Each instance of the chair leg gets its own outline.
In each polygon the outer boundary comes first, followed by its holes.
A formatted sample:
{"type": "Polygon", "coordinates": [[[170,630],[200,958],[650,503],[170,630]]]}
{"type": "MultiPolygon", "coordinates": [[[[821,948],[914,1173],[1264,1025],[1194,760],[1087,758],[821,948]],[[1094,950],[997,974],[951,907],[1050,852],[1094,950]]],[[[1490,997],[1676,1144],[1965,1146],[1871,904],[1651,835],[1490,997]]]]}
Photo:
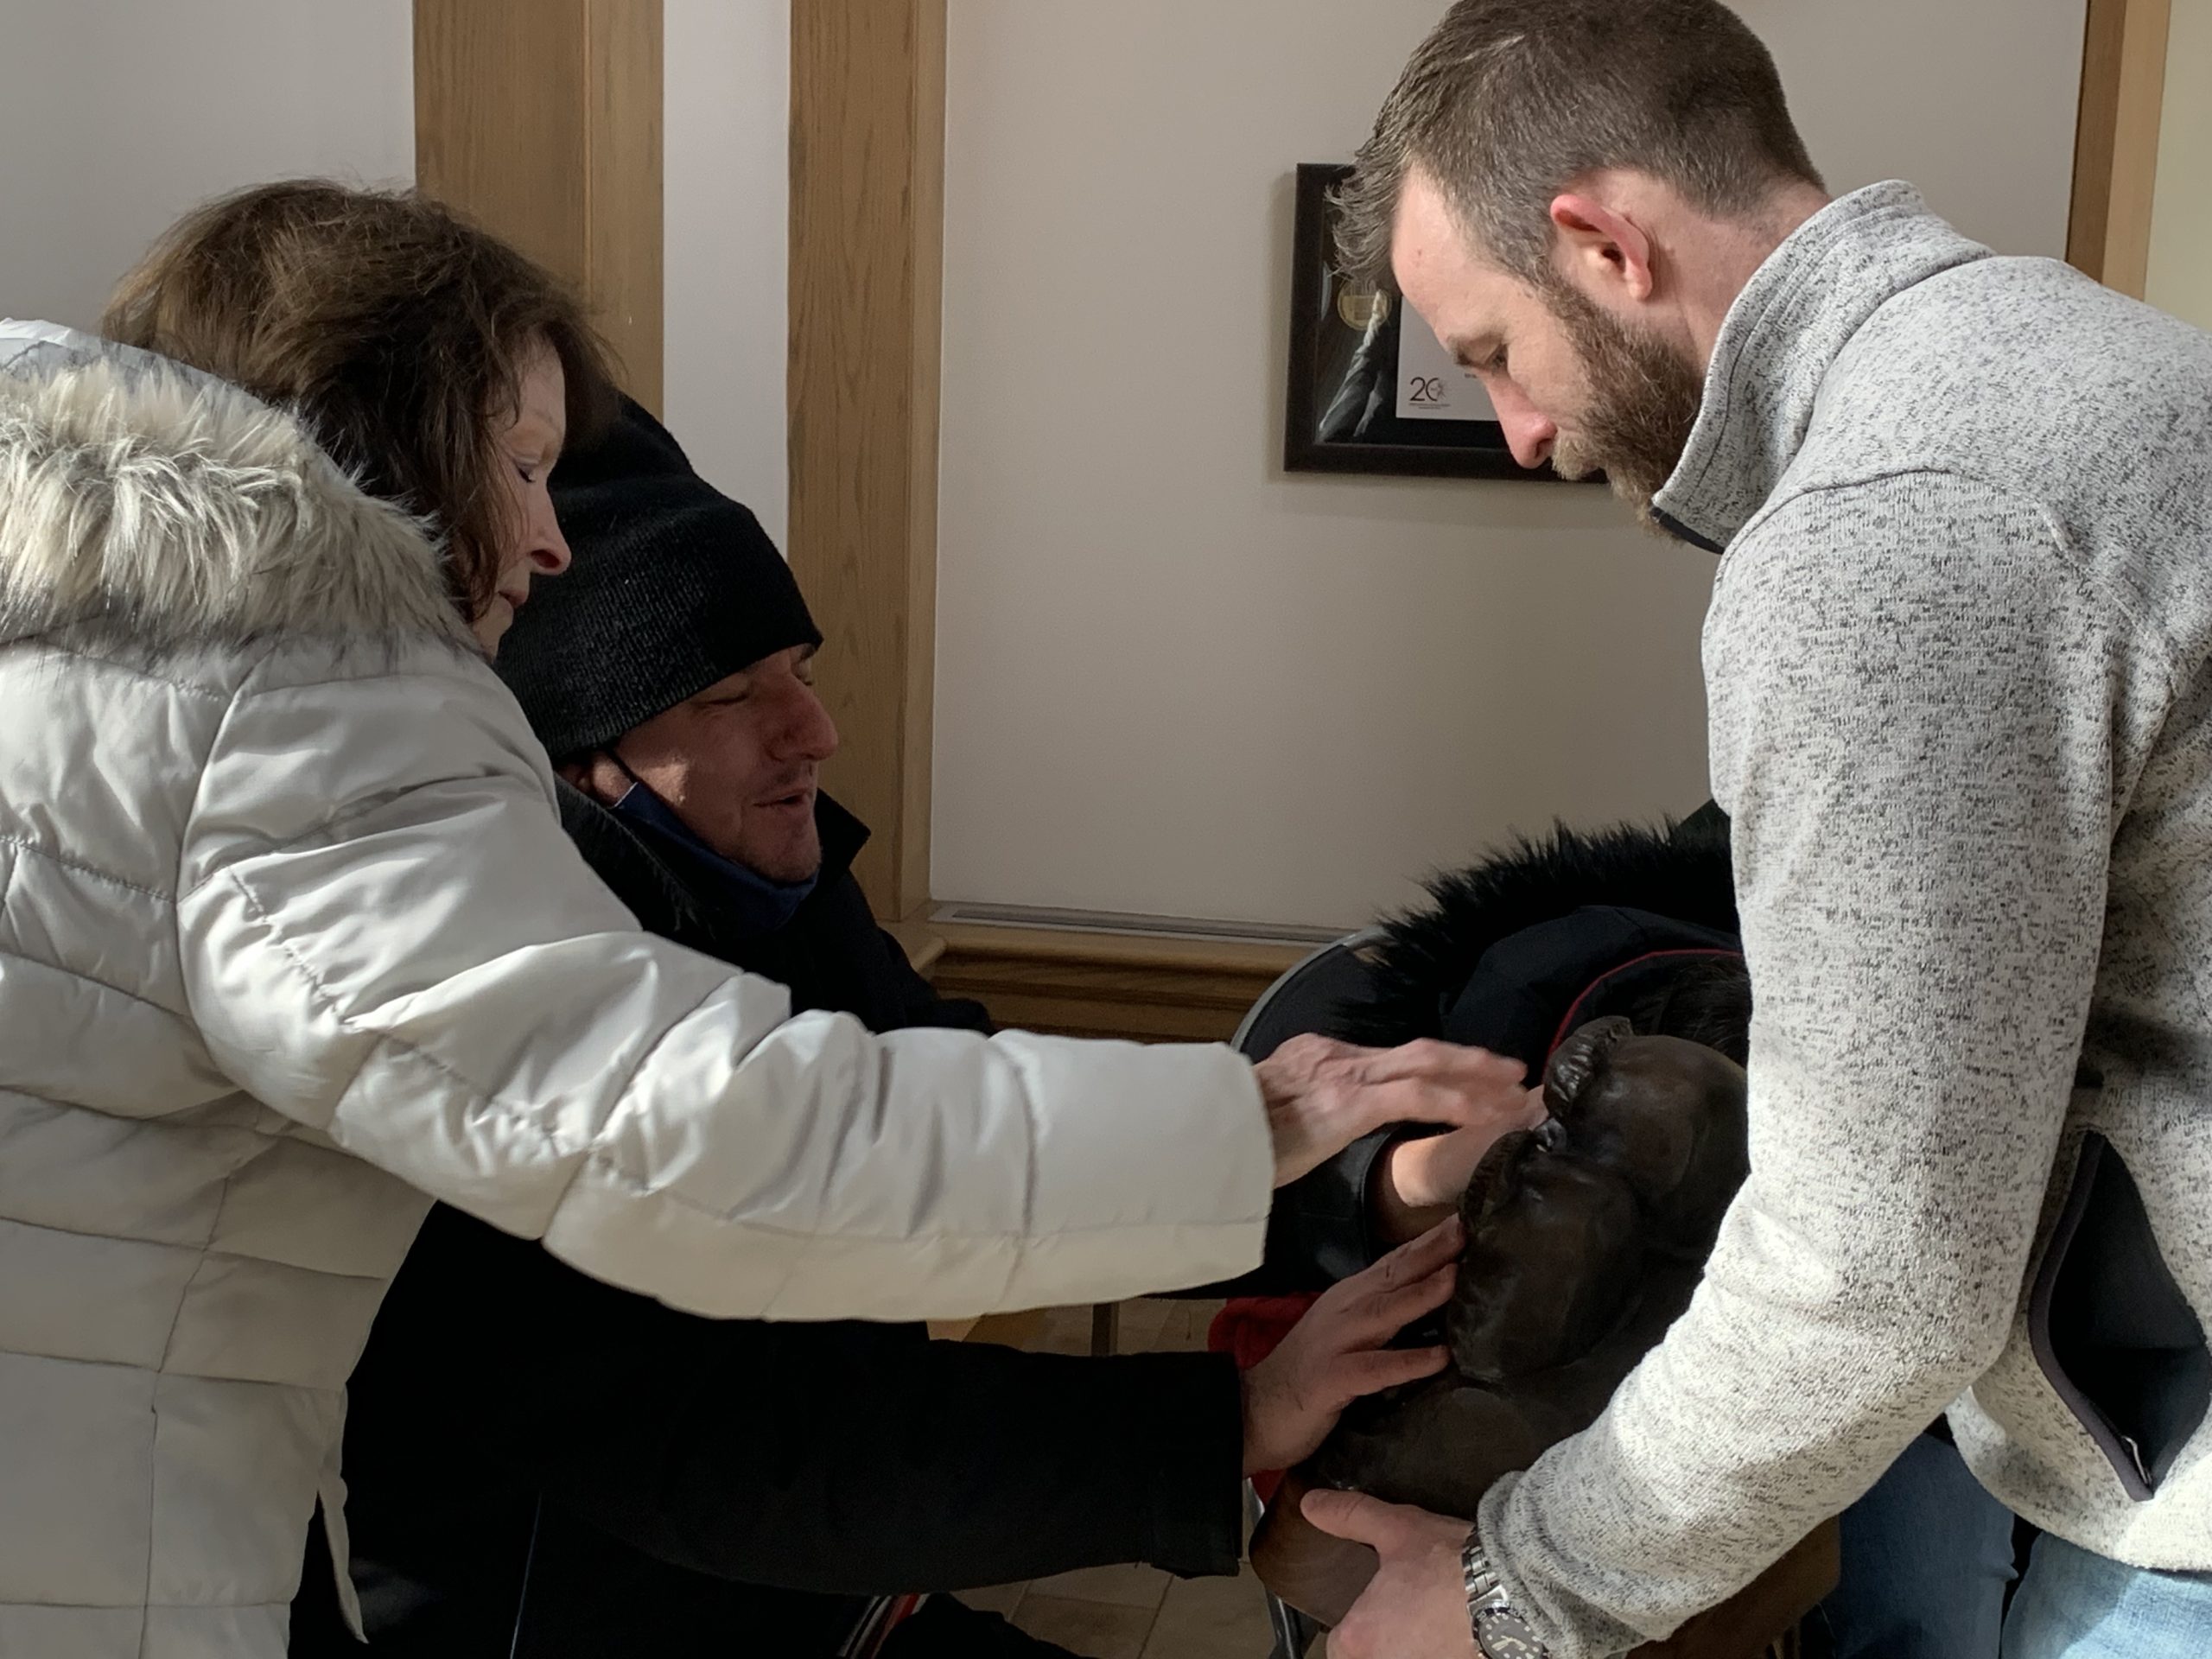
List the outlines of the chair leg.
{"type": "Polygon", "coordinates": [[[1110,1356],[1117,1351],[1120,1323],[1120,1309],[1117,1304],[1098,1304],[1093,1306],[1090,1351],[1094,1357],[1110,1356]]]}

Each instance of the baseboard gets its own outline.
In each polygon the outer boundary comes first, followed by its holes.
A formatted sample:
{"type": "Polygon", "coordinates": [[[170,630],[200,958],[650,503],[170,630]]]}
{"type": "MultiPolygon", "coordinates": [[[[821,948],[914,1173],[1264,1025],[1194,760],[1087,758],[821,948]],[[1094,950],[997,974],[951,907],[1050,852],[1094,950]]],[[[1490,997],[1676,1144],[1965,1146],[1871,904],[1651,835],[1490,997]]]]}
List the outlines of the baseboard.
{"type": "Polygon", "coordinates": [[[931,919],[893,930],[917,957],[937,952],[930,976],[942,995],[981,1000],[1001,1026],[1064,1034],[1156,1041],[1224,1041],[1232,1036],[1246,1011],[1281,974],[1312,951],[1307,941],[1232,940],[931,919]]]}
{"type": "Polygon", "coordinates": [[[982,925],[1014,928],[1033,932],[1099,934],[1215,943],[1292,945],[1311,950],[1335,941],[1347,930],[1339,928],[1038,906],[1019,906],[953,901],[933,904],[925,912],[932,924],[982,925]]]}

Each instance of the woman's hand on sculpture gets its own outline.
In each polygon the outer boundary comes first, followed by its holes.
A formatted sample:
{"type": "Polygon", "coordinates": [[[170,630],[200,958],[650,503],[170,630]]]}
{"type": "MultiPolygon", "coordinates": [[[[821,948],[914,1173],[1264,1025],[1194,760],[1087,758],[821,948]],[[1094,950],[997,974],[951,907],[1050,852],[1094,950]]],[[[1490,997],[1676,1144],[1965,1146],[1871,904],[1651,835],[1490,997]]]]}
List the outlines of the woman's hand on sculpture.
{"type": "Polygon", "coordinates": [[[1491,1119],[1445,1133],[1408,1139],[1389,1147],[1377,1166],[1370,1192],[1373,1222],[1379,1235],[1395,1244],[1413,1239],[1455,1211],[1478,1166],[1497,1141],[1513,1130],[1535,1128],[1548,1116],[1541,1086],[1521,1090],[1522,1110],[1512,1119],[1491,1119]]]}
{"type": "Polygon", "coordinates": [[[1382,1051],[1309,1034],[1292,1038],[1255,1066],[1274,1145],[1276,1186],[1296,1180],[1371,1130],[1400,1122],[1428,1122],[1456,1128],[1488,1127],[1494,1134],[1518,1125],[1527,1109],[1521,1063],[1480,1049],[1427,1039],[1382,1051]]]}
{"type": "Polygon", "coordinates": [[[1456,1217],[1323,1293],[1269,1356],[1243,1373],[1244,1472],[1287,1469],[1318,1451],[1345,1407],[1362,1395],[1434,1375],[1447,1363],[1443,1348],[1392,1349],[1386,1345],[1408,1325],[1442,1306],[1452,1293],[1464,1235],[1456,1217]]]}

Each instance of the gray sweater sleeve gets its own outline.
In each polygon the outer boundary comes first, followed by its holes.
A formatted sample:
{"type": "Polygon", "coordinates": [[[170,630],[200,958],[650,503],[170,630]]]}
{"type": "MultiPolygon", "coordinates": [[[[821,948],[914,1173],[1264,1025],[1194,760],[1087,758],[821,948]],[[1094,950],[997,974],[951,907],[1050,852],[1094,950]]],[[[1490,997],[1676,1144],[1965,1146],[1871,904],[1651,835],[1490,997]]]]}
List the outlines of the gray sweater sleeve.
{"type": "Polygon", "coordinates": [[[2130,765],[2114,714],[2133,647],[2034,508],[1956,475],[1918,472],[1796,497],[1751,526],[1728,554],[1705,634],[1715,794],[1734,817],[1738,896],[1756,1004],[1750,1065],[1751,1166],[1693,1305],[1591,1427],[1487,1495],[1479,1522],[1510,1592],[1560,1659],[1592,1659],[1659,1637],[1744,1586],[1813,1526],[1855,1501],[1905,1445],[1991,1363],[2010,1332],[2079,1053],[2099,950],[2109,847],[2130,765]]]}

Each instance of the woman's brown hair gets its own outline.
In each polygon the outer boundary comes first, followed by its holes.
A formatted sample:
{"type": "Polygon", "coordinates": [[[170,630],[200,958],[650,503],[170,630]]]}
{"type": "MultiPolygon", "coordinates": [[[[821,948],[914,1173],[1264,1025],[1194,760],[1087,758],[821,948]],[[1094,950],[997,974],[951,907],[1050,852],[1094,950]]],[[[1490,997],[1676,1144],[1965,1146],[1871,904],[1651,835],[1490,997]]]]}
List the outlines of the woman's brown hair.
{"type": "Polygon", "coordinates": [[[603,425],[615,401],[605,353],[577,300],[556,277],[449,209],[411,192],[363,191],[322,181],[289,181],[251,188],[199,207],[170,229],[116,289],[101,325],[107,336],[204,370],[298,414],[332,456],[372,493],[427,517],[442,533],[454,598],[472,620],[492,601],[504,547],[512,533],[496,437],[537,351],[550,346],[564,371],[569,444],[580,444],[603,425]]]}

